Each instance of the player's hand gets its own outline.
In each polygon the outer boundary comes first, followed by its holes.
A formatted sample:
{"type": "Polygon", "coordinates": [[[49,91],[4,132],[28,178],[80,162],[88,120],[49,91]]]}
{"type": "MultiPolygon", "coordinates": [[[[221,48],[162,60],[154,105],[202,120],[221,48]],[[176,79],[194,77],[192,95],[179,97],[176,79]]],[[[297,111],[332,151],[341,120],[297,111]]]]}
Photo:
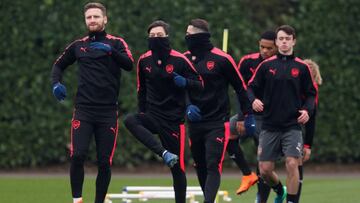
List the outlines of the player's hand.
{"type": "Polygon", "coordinates": [[[56,98],[59,101],[63,101],[65,99],[66,95],[66,87],[59,82],[57,84],[56,82],[53,86],[53,94],[56,98]]]}
{"type": "Polygon", "coordinates": [[[305,110],[299,110],[300,115],[297,120],[299,122],[297,123],[304,124],[309,120],[309,116],[307,111],[305,110]]]}
{"type": "Polygon", "coordinates": [[[243,136],[247,133],[246,132],[244,121],[237,121],[236,124],[236,130],[238,134],[238,135],[243,136]]]}
{"type": "Polygon", "coordinates": [[[189,106],[188,104],[186,111],[186,115],[190,121],[195,122],[197,122],[201,120],[202,118],[200,109],[195,105],[190,104],[189,106]]]}
{"type": "Polygon", "coordinates": [[[253,114],[247,114],[249,115],[245,115],[244,124],[246,132],[247,137],[248,136],[250,136],[254,135],[254,134],[256,130],[256,125],[255,118],[253,114]]]}
{"type": "Polygon", "coordinates": [[[91,42],[90,44],[90,48],[93,49],[101,50],[106,52],[109,53],[112,51],[112,47],[108,44],[107,44],[100,42],[91,42]]]}
{"type": "Polygon", "coordinates": [[[309,160],[311,155],[311,149],[309,148],[305,148],[304,146],[303,151],[303,162],[305,162],[309,160]]]}
{"type": "Polygon", "coordinates": [[[252,104],[252,107],[254,111],[258,112],[262,112],[264,109],[264,105],[261,100],[257,99],[255,99],[252,104]]]}
{"type": "Polygon", "coordinates": [[[175,72],[173,72],[174,78],[173,77],[174,81],[174,82],[177,87],[181,87],[182,88],[186,87],[187,83],[186,77],[185,79],[184,77],[180,75],[175,72]]]}

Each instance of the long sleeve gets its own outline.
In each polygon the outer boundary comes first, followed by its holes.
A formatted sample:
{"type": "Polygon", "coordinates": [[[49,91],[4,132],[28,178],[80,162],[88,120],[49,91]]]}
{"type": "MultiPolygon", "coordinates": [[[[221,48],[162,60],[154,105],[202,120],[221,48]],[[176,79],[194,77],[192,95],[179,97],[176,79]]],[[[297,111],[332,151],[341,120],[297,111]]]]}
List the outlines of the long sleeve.
{"type": "Polygon", "coordinates": [[[185,61],[185,65],[184,77],[186,78],[187,82],[186,90],[187,89],[191,91],[192,90],[203,90],[204,86],[204,83],[202,78],[191,63],[186,57],[184,57],[185,61]]]}
{"type": "Polygon", "coordinates": [[[247,56],[243,56],[245,57],[241,58],[240,63],[239,61],[238,67],[237,67],[242,77],[245,82],[249,81],[252,75],[252,74],[249,69],[247,69],[249,62],[249,60],[247,60],[247,56]]]}
{"type": "Polygon", "coordinates": [[[247,95],[246,86],[239,72],[233,59],[229,56],[228,56],[224,62],[225,63],[223,67],[224,67],[223,73],[233,87],[236,93],[241,108],[240,108],[243,113],[243,114],[247,114],[252,113],[252,110],[251,105],[249,99],[247,95]]]}
{"type": "Polygon", "coordinates": [[[309,120],[305,125],[305,130],[304,143],[304,147],[311,148],[313,143],[313,139],[315,134],[316,118],[316,107],[312,116],[310,116],[309,120]]]}
{"type": "Polygon", "coordinates": [[[264,68],[261,62],[257,68],[254,74],[248,83],[248,90],[247,88],[248,97],[251,103],[258,97],[255,95],[262,95],[263,93],[264,74],[264,68]]]}
{"type": "Polygon", "coordinates": [[[53,86],[56,83],[61,81],[62,80],[63,70],[64,69],[62,69],[58,66],[54,64],[52,68],[51,77],[51,82],[53,86]]]}
{"type": "Polygon", "coordinates": [[[308,66],[306,70],[305,68],[304,74],[302,74],[303,78],[302,83],[302,95],[306,96],[305,97],[305,101],[302,107],[302,109],[308,110],[309,116],[312,116],[315,106],[315,100],[317,92],[316,87],[315,89],[314,83],[311,76],[310,69],[308,66]]]}
{"type": "Polygon", "coordinates": [[[137,85],[138,103],[138,108],[139,112],[145,112],[146,110],[146,84],[144,76],[142,71],[141,64],[141,59],[142,59],[141,57],[138,61],[137,66],[137,85]]]}
{"type": "Polygon", "coordinates": [[[312,114],[312,116],[311,114],[309,120],[305,125],[305,130],[304,143],[304,147],[312,148],[313,139],[315,134],[316,122],[317,111],[318,105],[318,86],[315,82],[314,85],[315,89],[316,87],[316,101],[314,106],[314,110],[312,114]]]}
{"type": "Polygon", "coordinates": [[[76,41],[74,41],[74,42],[67,46],[64,51],[57,59],[54,63],[52,69],[51,76],[51,80],[52,84],[54,84],[61,81],[62,79],[63,72],[68,66],[72,64],[76,61],[75,50],[75,45],[76,41]]]}
{"type": "Polygon", "coordinates": [[[189,93],[188,91],[202,91],[204,87],[204,83],[202,78],[198,73],[191,63],[191,62],[186,59],[185,67],[186,67],[184,74],[184,76],[186,79],[187,80],[187,84],[185,94],[185,102],[186,106],[190,105],[191,103],[189,93]]]}
{"type": "Polygon", "coordinates": [[[122,69],[128,71],[132,70],[133,66],[134,59],[133,58],[131,52],[128,47],[128,46],[124,40],[120,38],[119,39],[115,45],[115,46],[112,51],[112,55],[114,59],[122,69]]]}

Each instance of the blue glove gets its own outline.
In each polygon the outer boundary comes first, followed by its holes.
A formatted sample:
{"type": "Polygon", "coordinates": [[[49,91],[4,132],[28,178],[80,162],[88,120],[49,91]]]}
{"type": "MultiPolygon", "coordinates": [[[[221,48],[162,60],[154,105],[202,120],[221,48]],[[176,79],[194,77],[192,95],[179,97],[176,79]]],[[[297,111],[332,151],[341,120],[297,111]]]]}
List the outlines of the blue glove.
{"type": "Polygon", "coordinates": [[[66,87],[59,82],[53,85],[53,94],[56,98],[59,101],[63,101],[65,99],[66,95],[66,87]]]}
{"type": "Polygon", "coordinates": [[[180,75],[175,72],[173,72],[174,76],[174,81],[175,85],[179,87],[184,88],[187,84],[186,78],[184,78],[184,77],[180,75]]]}
{"type": "Polygon", "coordinates": [[[112,47],[108,44],[103,43],[99,42],[91,42],[90,44],[90,48],[92,49],[96,49],[106,51],[104,52],[110,53],[112,51],[112,47]]]}
{"type": "Polygon", "coordinates": [[[197,122],[201,120],[202,118],[200,110],[196,105],[191,105],[193,104],[189,105],[188,105],[186,110],[186,114],[189,120],[193,122],[197,122]]]}
{"type": "Polygon", "coordinates": [[[253,114],[249,114],[245,116],[244,123],[246,134],[248,136],[253,136],[256,130],[256,125],[255,118],[253,114]]]}

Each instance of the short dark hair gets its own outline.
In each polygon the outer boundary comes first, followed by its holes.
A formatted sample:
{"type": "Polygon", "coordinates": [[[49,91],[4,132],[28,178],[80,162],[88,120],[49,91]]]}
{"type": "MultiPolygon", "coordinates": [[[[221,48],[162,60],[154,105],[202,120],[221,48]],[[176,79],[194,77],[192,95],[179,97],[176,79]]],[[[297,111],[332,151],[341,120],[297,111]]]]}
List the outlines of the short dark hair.
{"type": "Polygon", "coordinates": [[[198,18],[196,19],[192,19],[189,24],[189,25],[193,25],[192,26],[202,30],[206,32],[209,32],[209,25],[207,21],[203,19],[198,18]]]}
{"type": "Polygon", "coordinates": [[[87,3],[84,7],[84,13],[89,9],[93,8],[97,8],[101,10],[104,16],[106,16],[106,8],[103,4],[96,2],[91,2],[87,3]]]}
{"type": "Polygon", "coordinates": [[[279,31],[284,31],[286,34],[294,36],[293,37],[294,40],[296,37],[295,29],[289,25],[283,25],[279,27],[276,29],[276,35],[277,35],[279,31]]]}
{"type": "Polygon", "coordinates": [[[268,31],[263,32],[260,37],[260,41],[262,39],[268,40],[275,41],[276,37],[276,33],[273,31],[268,30],[268,31]]]}
{"type": "Polygon", "coordinates": [[[157,20],[153,22],[148,26],[147,31],[148,35],[149,34],[151,29],[155,27],[159,27],[159,26],[163,28],[165,32],[166,35],[168,35],[170,27],[171,26],[164,21],[160,20],[157,20]]]}

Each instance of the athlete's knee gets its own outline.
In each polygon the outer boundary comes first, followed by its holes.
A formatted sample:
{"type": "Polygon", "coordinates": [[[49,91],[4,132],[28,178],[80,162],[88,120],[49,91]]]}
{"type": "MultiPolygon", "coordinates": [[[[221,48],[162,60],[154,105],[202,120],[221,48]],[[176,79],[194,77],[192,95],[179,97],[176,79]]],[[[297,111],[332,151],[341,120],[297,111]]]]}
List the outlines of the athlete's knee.
{"type": "Polygon", "coordinates": [[[183,172],[181,168],[179,161],[178,163],[177,163],[171,168],[170,169],[172,173],[179,173],[183,172]]]}
{"type": "Polygon", "coordinates": [[[299,162],[297,158],[293,157],[287,157],[286,160],[286,168],[289,172],[293,171],[297,171],[298,170],[299,162]]]}
{"type": "Polygon", "coordinates": [[[175,166],[171,168],[171,172],[173,177],[173,179],[177,178],[181,179],[186,178],[185,171],[184,171],[178,166],[176,166],[180,164],[176,164],[175,166]]]}
{"type": "Polygon", "coordinates": [[[98,160],[97,164],[98,162],[98,169],[101,170],[106,170],[110,169],[110,162],[109,160],[101,159],[103,160],[98,160]]]}
{"type": "Polygon", "coordinates": [[[263,168],[259,168],[259,170],[260,176],[264,178],[265,177],[269,175],[270,173],[271,172],[263,168]]]}
{"type": "Polygon", "coordinates": [[[129,114],[125,116],[124,121],[123,121],[126,127],[128,128],[136,124],[136,119],[135,114],[129,114]]]}
{"type": "Polygon", "coordinates": [[[205,162],[194,162],[193,167],[196,169],[194,170],[201,171],[206,170],[206,166],[205,162]]]}
{"type": "Polygon", "coordinates": [[[238,143],[238,139],[234,139],[236,140],[229,140],[229,142],[227,146],[227,151],[229,154],[230,155],[234,154],[237,150],[238,146],[239,147],[238,143]]]}
{"type": "Polygon", "coordinates": [[[268,177],[272,175],[274,168],[272,164],[267,162],[264,163],[262,162],[259,163],[259,168],[260,176],[263,177],[268,177]]]}
{"type": "Polygon", "coordinates": [[[75,152],[71,157],[71,162],[76,165],[83,165],[85,161],[86,157],[86,153],[84,152],[75,152]]]}
{"type": "Polygon", "coordinates": [[[207,169],[208,173],[216,174],[220,174],[219,167],[220,164],[219,161],[218,161],[214,159],[210,160],[208,160],[207,163],[207,169]]]}

